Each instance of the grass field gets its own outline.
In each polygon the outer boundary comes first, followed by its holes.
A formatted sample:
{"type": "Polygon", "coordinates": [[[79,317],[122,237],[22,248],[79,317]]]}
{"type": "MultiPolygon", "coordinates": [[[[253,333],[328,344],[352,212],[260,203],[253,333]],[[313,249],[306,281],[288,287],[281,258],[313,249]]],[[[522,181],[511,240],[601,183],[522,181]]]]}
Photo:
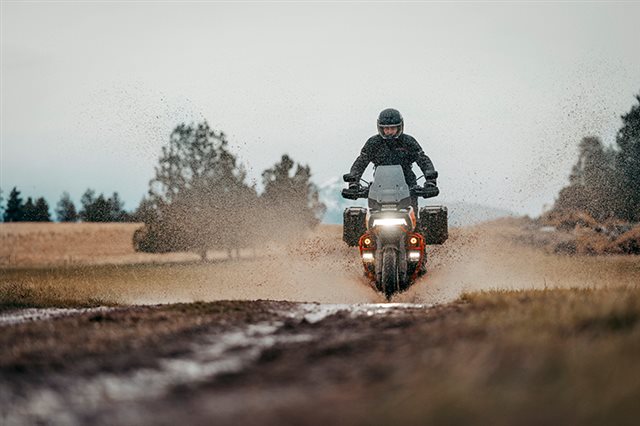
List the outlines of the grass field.
{"type": "Polygon", "coordinates": [[[198,260],[198,256],[190,253],[155,254],[138,253],[134,251],[132,241],[134,231],[143,225],[139,223],[0,223],[0,268],[22,268],[52,266],[118,264],[198,260]]]}
{"type": "MultiPolygon", "coordinates": [[[[288,246],[266,246],[257,250],[257,258],[249,252],[239,259],[227,259],[226,253],[210,253],[211,262],[200,262],[198,256],[190,253],[154,254],[135,253],[131,245],[132,234],[138,225],[130,224],[1,224],[3,253],[14,253],[4,257],[6,263],[0,266],[0,304],[6,306],[76,306],[102,304],[145,304],[236,299],[251,300],[260,299],[346,303],[383,301],[363,277],[356,250],[341,243],[339,226],[322,226],[313,234],[288,246]]],[[[640,259],[636,256],[557,256],[531,246],[512,242],[518,226],[507,223],[452,231],[450,240],[443,246],[430,248],[430,272],[394,300],[402,302],[439,303],[455,300],[463,293],[491,290],[624,287],[640,283],[640,259]]]]}

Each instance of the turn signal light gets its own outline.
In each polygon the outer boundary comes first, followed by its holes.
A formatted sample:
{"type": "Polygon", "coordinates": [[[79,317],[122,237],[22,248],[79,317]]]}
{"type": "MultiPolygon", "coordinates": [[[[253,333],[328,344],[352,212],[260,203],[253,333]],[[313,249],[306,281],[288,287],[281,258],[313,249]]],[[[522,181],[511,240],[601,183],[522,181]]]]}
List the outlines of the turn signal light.
{"type": "Polygon", "coordinates": [[[416,245],[418,243],[418,239],[416,237],[412,237],[410,238],[410,242],[412,245],[416,245]]]}
{"type": "Polygon", "coordinates": [[[369,238],[365,238],[363,242],[365,245],[369,246],[371,243],[371,239],[369,238]]]}

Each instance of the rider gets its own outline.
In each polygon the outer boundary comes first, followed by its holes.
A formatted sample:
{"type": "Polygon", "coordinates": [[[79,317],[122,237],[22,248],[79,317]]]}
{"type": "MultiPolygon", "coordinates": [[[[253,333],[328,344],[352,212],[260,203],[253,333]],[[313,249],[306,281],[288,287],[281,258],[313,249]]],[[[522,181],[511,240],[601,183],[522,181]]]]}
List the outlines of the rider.
{"type": "MultiPolygon", "coordinates": [[[[358,187],[360,178],[371,161],[376,167],[380,165],[401,165],[405,176],[406,181],[410,188],[417,186],[416,177],[412,169],[413,162],[417,163],[425,177],[435,171],[432,161],[424,152],[418,142],[411,136],[403,132],[404,122],[399,110],[389,108],[382,111],[379,116],[377,122],[378,134],[369,138],[351,167],[350,174],[354,183],[350,183],[349,187],[358,187]]],[[[426,179],[425,187],[431,186],[436,187],[436,179],[426,179]]],[[[417,199],[413,198],[412,203],[417,215],[417,199]]]]}

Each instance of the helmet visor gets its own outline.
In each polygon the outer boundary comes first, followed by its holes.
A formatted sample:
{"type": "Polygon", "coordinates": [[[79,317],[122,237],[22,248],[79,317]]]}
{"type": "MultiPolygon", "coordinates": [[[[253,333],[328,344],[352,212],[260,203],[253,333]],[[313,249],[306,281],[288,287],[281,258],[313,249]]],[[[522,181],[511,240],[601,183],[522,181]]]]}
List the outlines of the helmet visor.
{"type": "Polygon", "coordinates": [[[380,135],[385,139],[390,139],[395,138],[400,135],[401,130],[401,126],[397,125],[393,124],[395,125],[380,125],[378,126],[380,135]]]}

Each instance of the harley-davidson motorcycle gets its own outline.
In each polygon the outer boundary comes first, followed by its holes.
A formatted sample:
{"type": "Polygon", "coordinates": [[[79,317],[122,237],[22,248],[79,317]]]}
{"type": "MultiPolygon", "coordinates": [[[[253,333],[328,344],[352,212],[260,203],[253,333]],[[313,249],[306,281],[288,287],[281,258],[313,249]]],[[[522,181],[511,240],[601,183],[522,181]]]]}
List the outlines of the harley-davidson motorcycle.
{"type": "Polygon", "coordinates": [[[344,175],[344,181],[350,184],[349,188],[342,190],[342,196],[347,199],[368,198],[368,208],[358,207],[348,207],[344,212],[343,240],[350,246],[358,246],[366,275],[375,283],[376,288],[384,294],[388,301],[395,294],[407,289],[417,276],[426,273],[427,254],[426,246],[430,244],[443,244],[448,237],[447,210],[445,206],[431,206],[423,207],[416,212],[418,197],[429,198],[437,196],[439,191],[434,182],[438,175],[435,171],[424,177],[426,181],[425,185],[408,188],[401,165],[379,166],[375,169],[373,182],[362,185],[349,174],[344,175]]]}

